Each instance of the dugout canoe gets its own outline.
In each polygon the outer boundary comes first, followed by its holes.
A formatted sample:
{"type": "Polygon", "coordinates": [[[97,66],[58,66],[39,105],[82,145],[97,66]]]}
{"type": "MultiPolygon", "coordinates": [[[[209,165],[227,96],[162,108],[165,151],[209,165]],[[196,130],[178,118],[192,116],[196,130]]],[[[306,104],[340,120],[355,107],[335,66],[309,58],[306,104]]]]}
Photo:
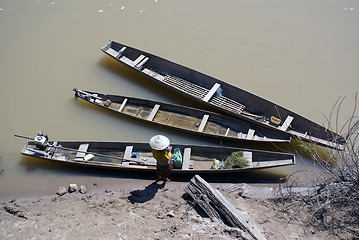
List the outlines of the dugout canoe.
{"type": "Polygon", "coordinates": [[[81,99],[116,113],[123,116],[149,123],[204,136],[222,139],[244,141],[267,142],[290,142],[291,138],[290,134],[277,130],[255,124],[251,122],[239,119],[226,115],[226,116],[212,112],[185,106],[124,96],[104,94],[85,90],[81,90],[74,88],[75,96],[81,99]]]}
{"type": "Polygon", "coordinates": [[[101,49],[105,53],[126,66],[138,72],[156,82],[179,93],[209,106],[222,113],[228,114],[264,126],[268,126],[281,131],[289,133],[301,140],[322,145],[341,149],[345,143],[345,138],[334,132],[304,117],[276,104],[223,81],[189,68],[154,55],[140,50],[111,40],[108,44],[101,49]]]}
{"type": "MultiPolygon", "coordinates": [[[[38,135],[34,140],[27,141],[20,154],[39,158],[53,162],[59,162],[78,166],[110,169],[144,171],[156,171],[156,161],[153,157],[150,147],[148,143],[128,142],[68,141],[59,141],[37,140],[38,135]]],[[[171,144],[173,153],[175,148],[180,150],[182,157],[182,165],[173,169],[173,172],[182,173],[216,173],[237,172],[247,170],[251,170],[284,166],[295,164],[295,157],[293,154],[238,148],[227,147],[175,144],[171,144]],[[240,153],[247,163],[247,167],[226,169],[212,169],[215,159],[220,163],[233,153],[240,153]]],[[[16,135],[15,136],[29,139],[29,138],[16,135]]]]}

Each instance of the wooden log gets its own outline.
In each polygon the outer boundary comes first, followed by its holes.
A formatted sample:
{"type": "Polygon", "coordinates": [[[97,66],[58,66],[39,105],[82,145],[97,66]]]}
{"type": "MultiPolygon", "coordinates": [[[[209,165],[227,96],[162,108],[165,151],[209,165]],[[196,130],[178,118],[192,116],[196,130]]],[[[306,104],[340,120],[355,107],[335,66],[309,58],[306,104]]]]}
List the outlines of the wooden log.
{"type": "Polygon", "coordinates": [[[223,218],[231,226],[240,228],[245,231],[249,233],[254,239],[261,240],[267,239],[253,226],[249,222],[241,213],[241,212],[234,207],[220,192],[214,189],[203,179],[199,176],[195,175],[185,189],[186,192],[193,198],[195,203],[199,205],[203,210],[212,220],[217,219],[223,221],[223,218]]]}

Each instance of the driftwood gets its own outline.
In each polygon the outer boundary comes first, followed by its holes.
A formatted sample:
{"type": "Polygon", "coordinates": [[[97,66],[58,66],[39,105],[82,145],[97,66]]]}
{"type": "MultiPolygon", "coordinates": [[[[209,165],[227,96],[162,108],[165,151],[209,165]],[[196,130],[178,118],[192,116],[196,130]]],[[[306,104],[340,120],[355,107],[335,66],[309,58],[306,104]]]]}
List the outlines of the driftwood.
{"type": "Polygon", "coordinates": [[[266,239],[254,226],[250,225],[248,220],[218,191],[214,189],[203,179],[200,176],[196,175],[190,182],[184,190],[193,198],[195,203],[199,205],[209,217],[213,220],[217,219],[221,221],[226,221],[228,225],[233,227],[237,227],[247,232],[255,239],[260,240],[264,240],[266,239]]]}

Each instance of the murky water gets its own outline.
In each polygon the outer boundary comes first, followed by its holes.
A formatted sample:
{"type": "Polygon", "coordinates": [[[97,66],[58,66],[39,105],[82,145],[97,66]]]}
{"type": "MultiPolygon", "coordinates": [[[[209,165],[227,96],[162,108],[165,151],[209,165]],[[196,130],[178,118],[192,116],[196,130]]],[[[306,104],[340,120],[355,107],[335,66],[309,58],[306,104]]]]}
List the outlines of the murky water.
{"type": "MultiPolygon", "coordinates": [[[[33,191],[46,193],[70,182],[87,182],[114,178],[131,179],[132,175],[123,173],[113,174],[100,173],[50,164],[19,155],[26,140],[13,137],[14,133],[33,137],[40,130],[45,131],[51,139],[74,140],[99,140],[146,141],[155,134],[165,134],[174,142],[204,144],[220,144],[219,142],[153,127],[116,116],[82,103],[73,97],[72,87],[108,93],[133,96],[183,104],[193,104],[187,100],[151,84],[103,54],[99,49],[111,39],[153,53],[231,83],[286,107],[319,123],[324,123],[338,97],[347,97],[342,107],[339,122],[344,122],[351,113],[354,103],[354,93],[359,90],[359,2],[342,0],[317,1],[251,0],[208,1],[118,0],[110,1],[2,0],[0,4],[0,79],[1,83],[0,106],[0,169],[4,170],[0,175],[0,197],[29,193],[33,191]]],[[[312,168],[314,163],[297,157],[298,165],[270,171],[278,175],[284,175],[299,169],[312,168]]]]}

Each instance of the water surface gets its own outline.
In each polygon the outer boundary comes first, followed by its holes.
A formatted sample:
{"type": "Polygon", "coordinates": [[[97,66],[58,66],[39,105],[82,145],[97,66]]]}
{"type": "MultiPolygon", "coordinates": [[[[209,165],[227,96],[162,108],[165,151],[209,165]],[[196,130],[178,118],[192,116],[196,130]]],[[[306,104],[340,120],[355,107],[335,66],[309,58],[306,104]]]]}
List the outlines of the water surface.
{"type": "MultiPolygon", "coordinates": [[[[45,131],[51,139],[72,140],[97,140],[146,141],[156,134],[165,134],[174,142],[204,144],[222,144],[219,142],[153,127],[116,116],[82,103],[73,97],[72,87],[108,93],[125,95],[183,104],[194,104],[189,101],[153,84],[104,55],[100,50],[110,39],[147,51],[231,83],[292,110],[323,125],[338,97],[348,97],[342,107],[339,121],[344,122],[350,114],[354,103],[354,94],[359,88],[359,27],[359,1],[334,0],[324,1],[297,0],[291,1],[278,0],[270,1],[257,0],[195,1],[154,0],[124,1],[89,1],[1,0],[0,5],[0,79],[1,83],[0,106],[0,169],[5,169],[0,175],[0,197],[36,192],[51,193],[59,186],[72,182],[85,183],[114,178],[131,179],[132,175],[122,173],[110,175],[50,164],[19,155],[25,141],[12,136],[18,134],[32,137],[40,130],[45,131]]],[[[294,171],[313,167],[313,162],[304,160],[299,156],[297,166],[272,170],[278,175],[284,175],[294,171]]]]}

